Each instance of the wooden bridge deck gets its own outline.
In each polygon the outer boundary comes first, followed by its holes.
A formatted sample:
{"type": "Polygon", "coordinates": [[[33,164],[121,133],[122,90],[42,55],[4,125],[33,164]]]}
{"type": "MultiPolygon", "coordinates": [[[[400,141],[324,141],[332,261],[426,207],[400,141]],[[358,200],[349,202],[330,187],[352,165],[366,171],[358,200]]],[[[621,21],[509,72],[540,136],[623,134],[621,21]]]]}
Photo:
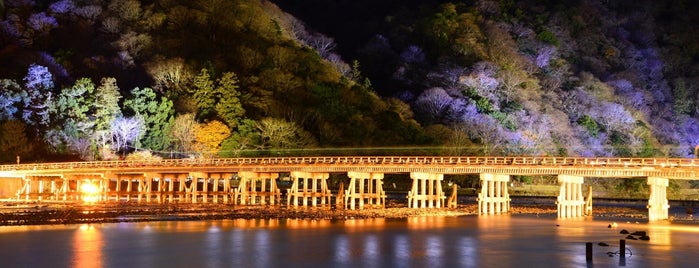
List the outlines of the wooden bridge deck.
{"type": "Polygon", "coordinates": [[[383,156],[363,157],[340,156],[332,157],[290,157],[244,158],[176,159],[129,161],[102,161],[47,163],[8,165],[0,165],[0,177],[45,176],[53,176],[57,174],[101,174],[108,172],[121,174],[151,172],[164,173],[177,173],[200,172],[225,173],[246,171],[255,172],[288,172],[293,171],[338,173],[351,171],[362,172],[397,173],[424,172],[446,174],[471,174],[484,173],[518,175],[565,175],[591,177],[629,178],[638,177],[656,177],[691,180],[699,179],[699,159],[675,158],[595,158],[573,157],[493,157],[403,156],[383,156]]]}

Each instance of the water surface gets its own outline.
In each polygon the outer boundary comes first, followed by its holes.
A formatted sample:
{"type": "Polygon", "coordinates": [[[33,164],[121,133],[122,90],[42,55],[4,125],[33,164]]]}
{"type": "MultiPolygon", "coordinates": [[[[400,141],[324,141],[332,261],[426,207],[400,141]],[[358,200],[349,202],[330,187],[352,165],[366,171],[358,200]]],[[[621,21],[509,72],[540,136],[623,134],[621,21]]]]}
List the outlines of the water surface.
{"type": "Polygon", "coordinates": [[[495,216],[422,217],[404,219],[374,219],[341,221],[309,220],[239,220],[124,223],[45,226],[18,226],[0,227],[0,257],[3,267],[586,267],[591,265],[585,260],[585,242],[594,242],[592,264],[597,267],[693,267],[699,260],[699,225],[630,223],[620,222],[616,229],[607,228],[609,222],[598,220],[561,220],[519,215],[499,215],[495,216]],[[625,258],[607,253],[619,251],[620,229],[649,232],[650,241],[626,240],[628,250],[625,258]],[[608,247],[598,246],[599,242],[608,243],[608,247]]]}

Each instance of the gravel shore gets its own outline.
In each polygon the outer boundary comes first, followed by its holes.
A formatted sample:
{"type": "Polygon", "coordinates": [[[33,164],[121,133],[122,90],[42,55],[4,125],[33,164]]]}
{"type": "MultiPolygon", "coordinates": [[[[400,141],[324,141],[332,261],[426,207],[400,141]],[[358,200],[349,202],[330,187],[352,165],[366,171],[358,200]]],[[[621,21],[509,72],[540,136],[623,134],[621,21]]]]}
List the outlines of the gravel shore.
{"type": "MultiPolygon", "coordinates": [[[[403,218],[419,216],[454,216],[477,215],[478,205],[473,203],[461,204],[456,208],[434,208],[416,209],[408,208],[403,202],[388,199],[386,208],[369,208],[354,210],[337,209],[332,206],[318,207],[259,206],[237,206],[226,204],[144,204],[123,202],[92,205],[69,203],[30,203],[8,202],[0,203],[0,226],[15,225],[31,225],[122,222],[154,221],[203,220],[234,219],[319,219],[336,220],[378,218],[403,218]]],[[[639,207],[613,206],[599,206],[593,208],[593,217],[623,220],[643,221],[647,219],[647,209],[639,207]]],[[[555,204],[523,204],[519,203],[511,206],[509,215],[522,214],[556,217],[557,212],[555,204]]]]}

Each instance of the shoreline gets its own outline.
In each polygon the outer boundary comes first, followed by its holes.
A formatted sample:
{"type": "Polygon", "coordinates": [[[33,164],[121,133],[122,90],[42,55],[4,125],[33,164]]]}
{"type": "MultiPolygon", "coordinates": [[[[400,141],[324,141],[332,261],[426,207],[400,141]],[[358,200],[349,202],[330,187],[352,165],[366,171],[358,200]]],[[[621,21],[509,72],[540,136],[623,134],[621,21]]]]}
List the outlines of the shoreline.
{"type": "MultiPolygon", "coordinates": [[[[311,207],[292,207],[284,205],[240,205],[207,203],[203,204],[141,204],[134,202],[128,202],[93,204],[32,202],[0,202],[0,226],[43,225],[97,223],[141,222],[154,221],[190,221],[236,219],[296,219],[319,220],[348,220],[355,219],[429,217],[478,215],[478,203],[459,204],[456,208],[427,208],[413,209],[398,200],[387,199],[386,208],[369,208],[353,210],[337,209],[333,206],[311,207]]],[[[638,206],[620,206],[600,205],[593,208],[592,218],[619,221],[647,222],[647,208],[638,206]]],[[[557,214],[556,204],[542,204],[535,202],[522,203],[519,199],[517,204],[510,207],[509,215],[532,215],[555,218],[557,214]]],[[[699,223],[691,216],[676,217],[671,214],[669,222],[699,223]]]]}

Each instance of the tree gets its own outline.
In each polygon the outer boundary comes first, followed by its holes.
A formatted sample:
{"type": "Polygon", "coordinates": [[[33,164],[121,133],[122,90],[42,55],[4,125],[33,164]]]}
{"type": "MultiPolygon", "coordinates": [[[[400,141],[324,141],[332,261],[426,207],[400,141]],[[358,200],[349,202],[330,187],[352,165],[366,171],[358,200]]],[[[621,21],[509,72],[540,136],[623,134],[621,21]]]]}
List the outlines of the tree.
{"type": "Polygon", "coordinates": [[[119,106],[119,101],[122,97],[119,89],[116,83],[116,78],[102,78],[100,85],[96,90],[94,100],[94,112],[93,116],[95,121],[95,129],[99,131],[104,130],[108,130],[112,121],[116,118],[121,115],[121,110],[119,106]]]}
{"type": "Polygon", "coordinates": [[[0,160],[5,161],[13,161],[15,156],[25,157],[33,148],[26,134],[26,125],[20,121],[14,120],[9,120],[1,123],[0,126],[0,160]]]}
{"type": "Polygon", "coordinates": [[[231,72],[226,72],[218,81],[218,87],[216,88],[217,102],[215,106],[215,110],[219,117],[223,119],[229,127],[233,128],[237,126],[242,116],[246,113],[239,98],[241,94],[238,90],[239,86],[239,82],[235,73],[231,72]]]}
{"type": "Polygon", "coordinates": [[[83,78],[76,81],[72,87],[63,89],[58,97],[56,104],[56,118],[68,123],[78,126],[78,130],[81,134],[93,129],[95,122],[90,118],[91,112],[93,112],[92,106],[95,101],[94,97],[95,86],[89,78],[83,78]]]}
{"type": "Polygon", "coordinates": [[[24,79],[25,83],[25,91],[21,94],[23,98],[22,113],[22,119],[34,127],[39,131],[48,127],[51,122],[49,110],[53,104],[53,88],[54,84],[52,75],[49,71],[47,67],[34,64],[30,64],[27,74],[24,79]]]}
{"type": "Polygon", "coordinates": [[[24,93],[20,85],[13,80],[7,79],[2,79],[0,82],[0,120],[8,120],[15,119],[18,111],[18,106],[21,105],[23,98],[22,93],[24,93]]]}
{"type": "Polygon", "coordinates": [[[174,111],[172,101],[164,97],[158,97],[156,93],[150,88],[134,88],[131,92],[131,98],[124,101],[124,108],[135,116],[139,116],[143,118],[145,125],[144,133],[136,144],[152,150],[163,150],[169,143],[167,135],[169,129],[174,119],[174,111]]]}
{"type": "Polygon", "coordinates": [[[192,152],[195,144],[198,124],[195,119],[194,114],[188,113],[189,114],[180,115],[176,117],[170,130],[170,138],[173,142],[175,150],[184,154],[188,154],[192,152]]]}
{"type": "Polygon", "coordinates": [[[130,144],[136,142],[143,133],[146,127],[143,118],[139,116],[134,117],[119,117],[115,119],[111,122],[110,129],[112,134],[112,138],[113,150],[116,152],[124,152],[128,150],[130,144]]]}
{"type": "Polygon", "coordinates": [[[196,102],[197,106],[197,118],[200,119],[209,118],[213,114],[216,101],[215,96],[215,87],[214,83],[211,78],[207,69],[202,69],[199,74],[194,77],[193,82],[193,87],[191,92],[196,102]]]}
{"type": "Polygon", "coordinates": [[[260,136],[264,147],[272,149],[279,149],[302,148],[315,144],[312,136],[299,127],[294,122],[290,122],[283,119],[275,118],[265,118],[257,122],[256,127],[260,132],[260,136]]]}
{"type": "Polygon", "coordinates": [[[155,60],[146,65],[146,69],[155,82],[155,88],[160,92],[166,95],[173,95],[179,93],[183,89],[185,81],[190,78],[190,74],[186,67],[183,59],[179,57],[157,60],[155,60]]]}
{"type": "Polygon", "coordinates": [[[112,0],[108,6],[109,10],[116,13],[119,17],[125,21],[131,22],[136,20],[140,18],[141,14],[141,6],[140,1],[132,0],[112,0]]]}
{"type": "Polygon", "coordinates": [[[207,157],[211,157],[218,154],[221,148],[221,144],[224,140],[230,136],[231,132],[229,128],[223,123],[215,120],[210,122],[203,124],[198,125],[195,131],[196,137],[195,150],[199,152],[202,156],[207,157]]]}
{"type": "Polygon", "coordinates": [[[221,156],[226,157],[237,157],[241,155],[243,151],[250,149],[254,149],[261,145],[261,139],[259,131],[256,127],[256,121],[249,119],[243,119],[238,126],[236,131],[231,134],[231,136],[222,143],[222,147],[221,156]]]}
{"type": "Polygon", "coordinates": [[[419,114],[423,116],[423,121],[428,124],[432,123],[437,122],[443,117],[443,114],[453,100],[451,96],[448,95],[444,89],[439,87],[435,87],[424,91],[418,97],[415,102],[415,107],[419,114]]]}

